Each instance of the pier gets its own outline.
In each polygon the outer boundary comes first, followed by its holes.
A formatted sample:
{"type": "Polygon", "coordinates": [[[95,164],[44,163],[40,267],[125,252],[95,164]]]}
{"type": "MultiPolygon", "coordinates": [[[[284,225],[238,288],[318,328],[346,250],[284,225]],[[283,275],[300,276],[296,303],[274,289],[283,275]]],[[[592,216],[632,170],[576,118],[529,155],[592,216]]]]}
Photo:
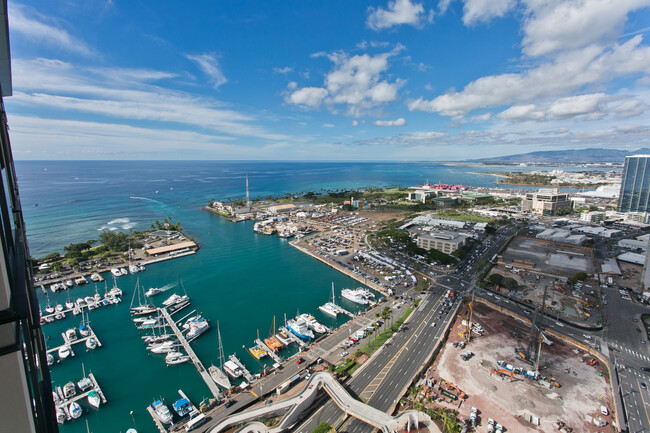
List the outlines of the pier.
{"type": "Polygon", "coordinates": [[[90,326],[88,326],[90,333],[88,336],[80,338],[70,341],[67,337],[63,331],[62,335],[64,342],[64,344],[47,350],[47,354],[57,351],[62,347],[66,346],[70,348],[71,356],[74,357],[75,355],[74,351],[72,350],[72,346],[86,341],[91,338],[94,338],[97,344],[97,347],[102,347],[102,344],[90,326]]]}
{"type": "Polygon", "coordinates": [[[69,413],[68,409],[70,404],[86,398],[91,392],[95,391],[100,397],[102,404],[106,404],[107,400],[99,384],[94,375],[91,372],[88,377],[92,383],[92,387],[86,391],[80,394],[76,394],[76,395],[68,399],[62,399],[62,401],[56,405],[56,409],[60,409],[65,412],[67,421],[69,421],[72,419],[69,413]]]}
{"type": "Polygon", "coordinates": [[[192,411],[190,414],[191,417],[193,415],[191,414],[195,412],[198,413],[199,412],[198,408],[194,405],[184,392],[180,389],[179,388],[178,392],[181,397],[187,399],[190,403],[193,410],[192,411]]]}
{"type": "Polygon", "coordinates": [[[167,431],[156,415],[151,405],[147,405],[147,409],[160,433],[167,433],[167,431]]]}
{"type": "Polygon", "coordinates": [[[258,338],[258,339],[254,340],[258,347],[265,351],[269,357],[275,361],[277,363],[282,363],[283,359],[267,346],[258,338]]]}
{"type": "Polygon", "coordinates": [[[249,385],[254,379],[253,375],[250,372],[237,357],[234,354],[229,357],[229,360],[236,364],[240,369],[242,369],[244,377],[248,381],[249,385]]]}
{"type": "Polygon", "coordinates": [[[221,395],[218,387],[200,361],[183,334],[168,312],[165,308],[159,309],[160,314],[164,317],[170,327],[195,366],[197,370],[215,398],[219,399],[221,395]]]}
{"type": "Polygon", "coordinates": [[[296,336],[290,331],[285,327],[280,327],[282,328],[279,328],[281,332],[283,332],[291,342],[298,344],[301,348],[306,346],[308,344],[296,336]]]}
{"type": "MultiPolygon", "coordinates": [[[[62,314],[64,319],[67,313],[73,313],[75,316],[81,313],[87,306],[80,307],[76,304],[71,308],[67,308],[59,312],[55,312],[50,314],[48,314],[41,316],[44,319],[51,318],[55,320],[60,320],[55,317],[58,314],[62,314]]],[[[116,296],[115,298],[116,302],[110,302],[105,304],[103,299],[97,302],[93,307],[93,309],[102,307],[103,306],[113,305],[122,302],[121,298],[116,296]]],[[[50,322],[45,321],[41,323],[43,325],[50,322]]]]}

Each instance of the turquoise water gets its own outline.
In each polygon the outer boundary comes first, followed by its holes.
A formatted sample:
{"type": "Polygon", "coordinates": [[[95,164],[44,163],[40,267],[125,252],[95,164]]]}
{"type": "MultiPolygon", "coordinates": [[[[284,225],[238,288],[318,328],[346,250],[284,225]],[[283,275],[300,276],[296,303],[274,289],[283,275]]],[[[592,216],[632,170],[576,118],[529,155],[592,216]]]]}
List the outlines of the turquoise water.
{"type": "MultiPolygon", "coordinates": [[[[328,326],[341,324],[318,312],[317,307],[328,300],[332,281],[338,289],[358,286],[356,282],[286,244],[286,240],[253,233],[251,222],[233,224],[200,209],[212,198],[244,197],[245,176],[248,172],[252,197],[365,186],[413,185],[427,181],[492,187],[493,176],[472,173],[479,171],[495,171],[495,168],[456,167],[430,163],[291,163],[265,162],[20,162],[16,166],[31,255],[41,257],[70,243],[97,238],[101,230],[144,230],[155,220],[169,217],[181,223],[186,233],[194,237],[201,247],[198,254],[150,266],[146,272],[119,278],[118,285],[124,292],[124,303],[90,311],[91,325],[105,347],[87,353],[81,344],[75,351],[78,355],[52,367],[53,384],[62,386],[69,380],[81,377],[82,364],[96,376],[109,402],[98,410],[91,410],[78,421],[64,424],[60,430],[65,433],[86,432],[85,419],[94,433],[126,431],[135,424],[139,432],[156,431],[145,408],[154,398],[165,397],[169,405],[178,398],[177,390],[182,389],[197,404],[210,393],[191,364],[166,367],[163,355],[148,355],[130,318],[128,308],[137,277],[146,288],[177,283],[179,274],[193,303],[179,317],[195,309],[216,325],[219,320],[226,355],[236,353],[252,372],[258,372],[263,365],[241,347],[251,347],[259,329],[260,337],[268,336],[274,315],[280,324],[285,313],[290,319],[298,311],[311,313],[328,326]]],[[[215,328],[192,343],[199,358],[207,365],[218,360],[215,328]]],[[[70,315],[66,319],[43,327],[50,348],[62,343],[62,331],[79,323],[80,318],[70,315]]],[[[94,294],[94,285],[69,290],[72,299],[94,294]]],[[[68,293],[50,294],[51,303],[65,303],[68,293]]],[[[353,311],[356,307],[338,298],[345,307],[353,311]]],[[[161,303],[172,291],[153,299],[161,303]]],[[[46,299],[39,290],[39,297],[44,304],[46,299]]]]}

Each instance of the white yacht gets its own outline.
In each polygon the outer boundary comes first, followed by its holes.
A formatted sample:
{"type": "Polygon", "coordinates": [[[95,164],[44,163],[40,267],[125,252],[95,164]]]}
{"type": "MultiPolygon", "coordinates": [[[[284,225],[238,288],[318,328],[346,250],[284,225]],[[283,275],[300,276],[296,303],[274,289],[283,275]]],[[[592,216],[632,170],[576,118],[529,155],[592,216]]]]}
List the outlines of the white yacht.
{"type": "Polygon", "coordinates": [[[319,310],[325,314],[326,314],[332,317],[337,317],[339,312],[338,308],[339,307],[334,304],[330,302],[327,302],[327,303],[318,307],[319,310]]]}
{"type": "Polygon", "coordinates": [[[307,314],[303,314],[299,316],[306,322],[308,327],[315,332],[322,334],[328,332],[328,328],[323,325],[317,321],[314,317],[314,316],[307,314]]]}
{"type": "Polygon", "coordinates": [[[227,373],[234,378],[238,378],[242,376],[244,373],[243,371],[237,364],[230,360],[229,360],[224,363],[223,368],[226,372],[227,373]]]}
{"type": "Polygon", "coordinates": [[[71,349],[67,346],[61,346],[58,350],[58,355],[60,359],[64,359],[70,356],[71,352],[71,349]]]}
{"type": "Polygon", "coordinates": [[[193,340],[208,330],[210,326],[205,319],[201,319],[201,320],[191,324],[188,333],[186,334],[186,338],[188,342],[193,340]]]}
{"type": "Polygon", "coordinates": [[[130,265],[129,266],[129,272],[132,274],[134,274],[140,271],[139,267],[137,265],[133,264],[132,264],[130,265]]]}
{"type": "Polygon", "coordinates": [[[153,353],[166,353],[171,352],[176,344],[176,342],[172,341],[167,341],[157,344],[153,344],[147,347],[147,349],[151,351],[153,353]]]}
{"type": "Polygon", "coordinates": [[[71,328],[65,331],[65,336],[68,341],[73,341],[77,340],[77,336],[75,328],[71,328]]]}
{"type": "Polygon", "coordinates": [[[166,405],[160,400],[155,400],[151,405],[157,418],[164,424],[172,424],[172,415],[166,405]]]}
{"type": "Polygon", "coordinates": [[[62,424],[64,423],[67,417],[63,409],[57,407],[56,412],[57,423],[62,424]]]}
{"type": "Polygon", "coordinates": [[[164,292],[165,290],[158,288],[153,288],[153,287],[151,288],[145,292],[146,297],[150,297],[164,292]]]}
{"type": "Polygon", "coordinates": [[[189,300],[189,298],[186,294],[182,296],[175,293],[174,292],[167,300],[163,301],[163,305],[167,307],[174,305],[179,304],[188,300],[189,300]]]}
{"type": "Polygon", "coordinates": [[[119,268],[120,273],[124,276],[124,275],[128,275],[128,270],[125,268],[119,268]]]}
{"type": "Polygon", "coordinates": [[[113,268],[110,270],[111,274],[115,277],[119,277],[122,276],[121,270],[117,268],[113,268]]]}
{"type": "Polygon", "coordinates": [[[355,303],[366,305],[370,303],[369,299],[357,290],[349,289],[343,289],[341,292],[341,296],[346,299],[355,303]]]}
{"type": "Polygon", "coordinates": [[[190,357],[179,352],[169,352],[166,356],[165,360],[167,365],[172,365],[184,363],[190,360],[190,357]]]}
{"type": "Polygon", "coordinates": [[[302,339],[314,339],[314,333],[309,329],[307,322],[301,317],[297,317],[292,319],[287,322],[287,327],[291,332],[297,336],[302,339]]]}

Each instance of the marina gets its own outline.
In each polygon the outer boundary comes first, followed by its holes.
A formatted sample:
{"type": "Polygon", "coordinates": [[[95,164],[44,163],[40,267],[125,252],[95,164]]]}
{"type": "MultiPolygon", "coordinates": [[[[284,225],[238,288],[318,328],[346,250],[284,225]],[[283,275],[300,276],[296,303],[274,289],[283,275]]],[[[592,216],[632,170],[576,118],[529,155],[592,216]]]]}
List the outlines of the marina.
{"type": "Polygon", "coordinates": [[[259,338],[255,340],[256,345],[264,351],[273,361],[277,363],[282,363],[283,359],[267,346],[266,346],[259,338]]]}
{"type": "Polygon", "coordinates": [[[47,350],[47,353],[50,354],[54,352],[58,352],[62,348],[66,347],[70,350],[70,354],[73,358],[75,355],[74,351],[72,350],[72,346],[81,343],[86,343],[88,340],[93,339],[95,340],[97,347],[102,347],[102,344],[90,326],[87,326],[90,332],[88,336],[72,339],[71,340],[67,334],[67,331],[61,334],[64,341],[64,344],[47,350]]]}
{"type": "MultiPolygon", "coordinates": [[[[102,405],[106,405],[107,400],[93,373],[89,373],[88,378],[90,384],[90,388],[87,388],[77,395],[76,390],[74,396],[66,398],[63,394],[59,387],[57,394],[59,395],[59,402],[55,405],[57,413],[62,412],[65,414],[65,421],[70,421],[74,419],[70,412],[69,408],[72,404],[88,398],[89,395],[94,392],[98,394],[102,405]]],[[[59,422],[61,423],[64,421],[59,418],[59,422]]]]}
{"type": "Polygon", "coordinates": [[[92,309],[86,302],[81,305],[75,303],[73,307],[64,309],[50,314],[46,314],[41,316],[41,324],[50,323],[55,320],[60,320],[68,316],[67,314],[71,313],[75,316],[82,313],[85,309],[89,310],[99,308],[105,306],[114,305],[123,302],[119,296],[113,297],[105,297],[99,301],[93,300],[92,309]],[[56,315],[63,315],[60,319],[56,315]]]}
{"type": "Polygon", "coordinates": [[[159,311],[169,326],[194,365],[213,396],[218,399],[221,395],[218,387],[212,379],[207,371],[199,359],[181,331],[165,308],[161,308],[159,311]]]}

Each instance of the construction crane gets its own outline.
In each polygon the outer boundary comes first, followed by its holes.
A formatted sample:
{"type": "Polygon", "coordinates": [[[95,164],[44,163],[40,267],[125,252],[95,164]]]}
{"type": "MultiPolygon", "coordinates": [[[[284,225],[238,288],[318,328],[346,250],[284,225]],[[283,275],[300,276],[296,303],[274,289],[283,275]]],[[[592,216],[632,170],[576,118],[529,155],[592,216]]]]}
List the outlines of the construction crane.
{"type": "Polygon", "coordinates": [[[548,286],[545,284],[542,303],[539,308],[535,310],[535,314],[532,321],[530,331],[528,337],[528,345],[526,351],[524,352],[526,361],[527,361],[535,366],[535,371],[538,372],[540,356],[541,354],[541,344],[546,338],[542,332],[543,321],[545,309],[545,304],[548,286]]]}

